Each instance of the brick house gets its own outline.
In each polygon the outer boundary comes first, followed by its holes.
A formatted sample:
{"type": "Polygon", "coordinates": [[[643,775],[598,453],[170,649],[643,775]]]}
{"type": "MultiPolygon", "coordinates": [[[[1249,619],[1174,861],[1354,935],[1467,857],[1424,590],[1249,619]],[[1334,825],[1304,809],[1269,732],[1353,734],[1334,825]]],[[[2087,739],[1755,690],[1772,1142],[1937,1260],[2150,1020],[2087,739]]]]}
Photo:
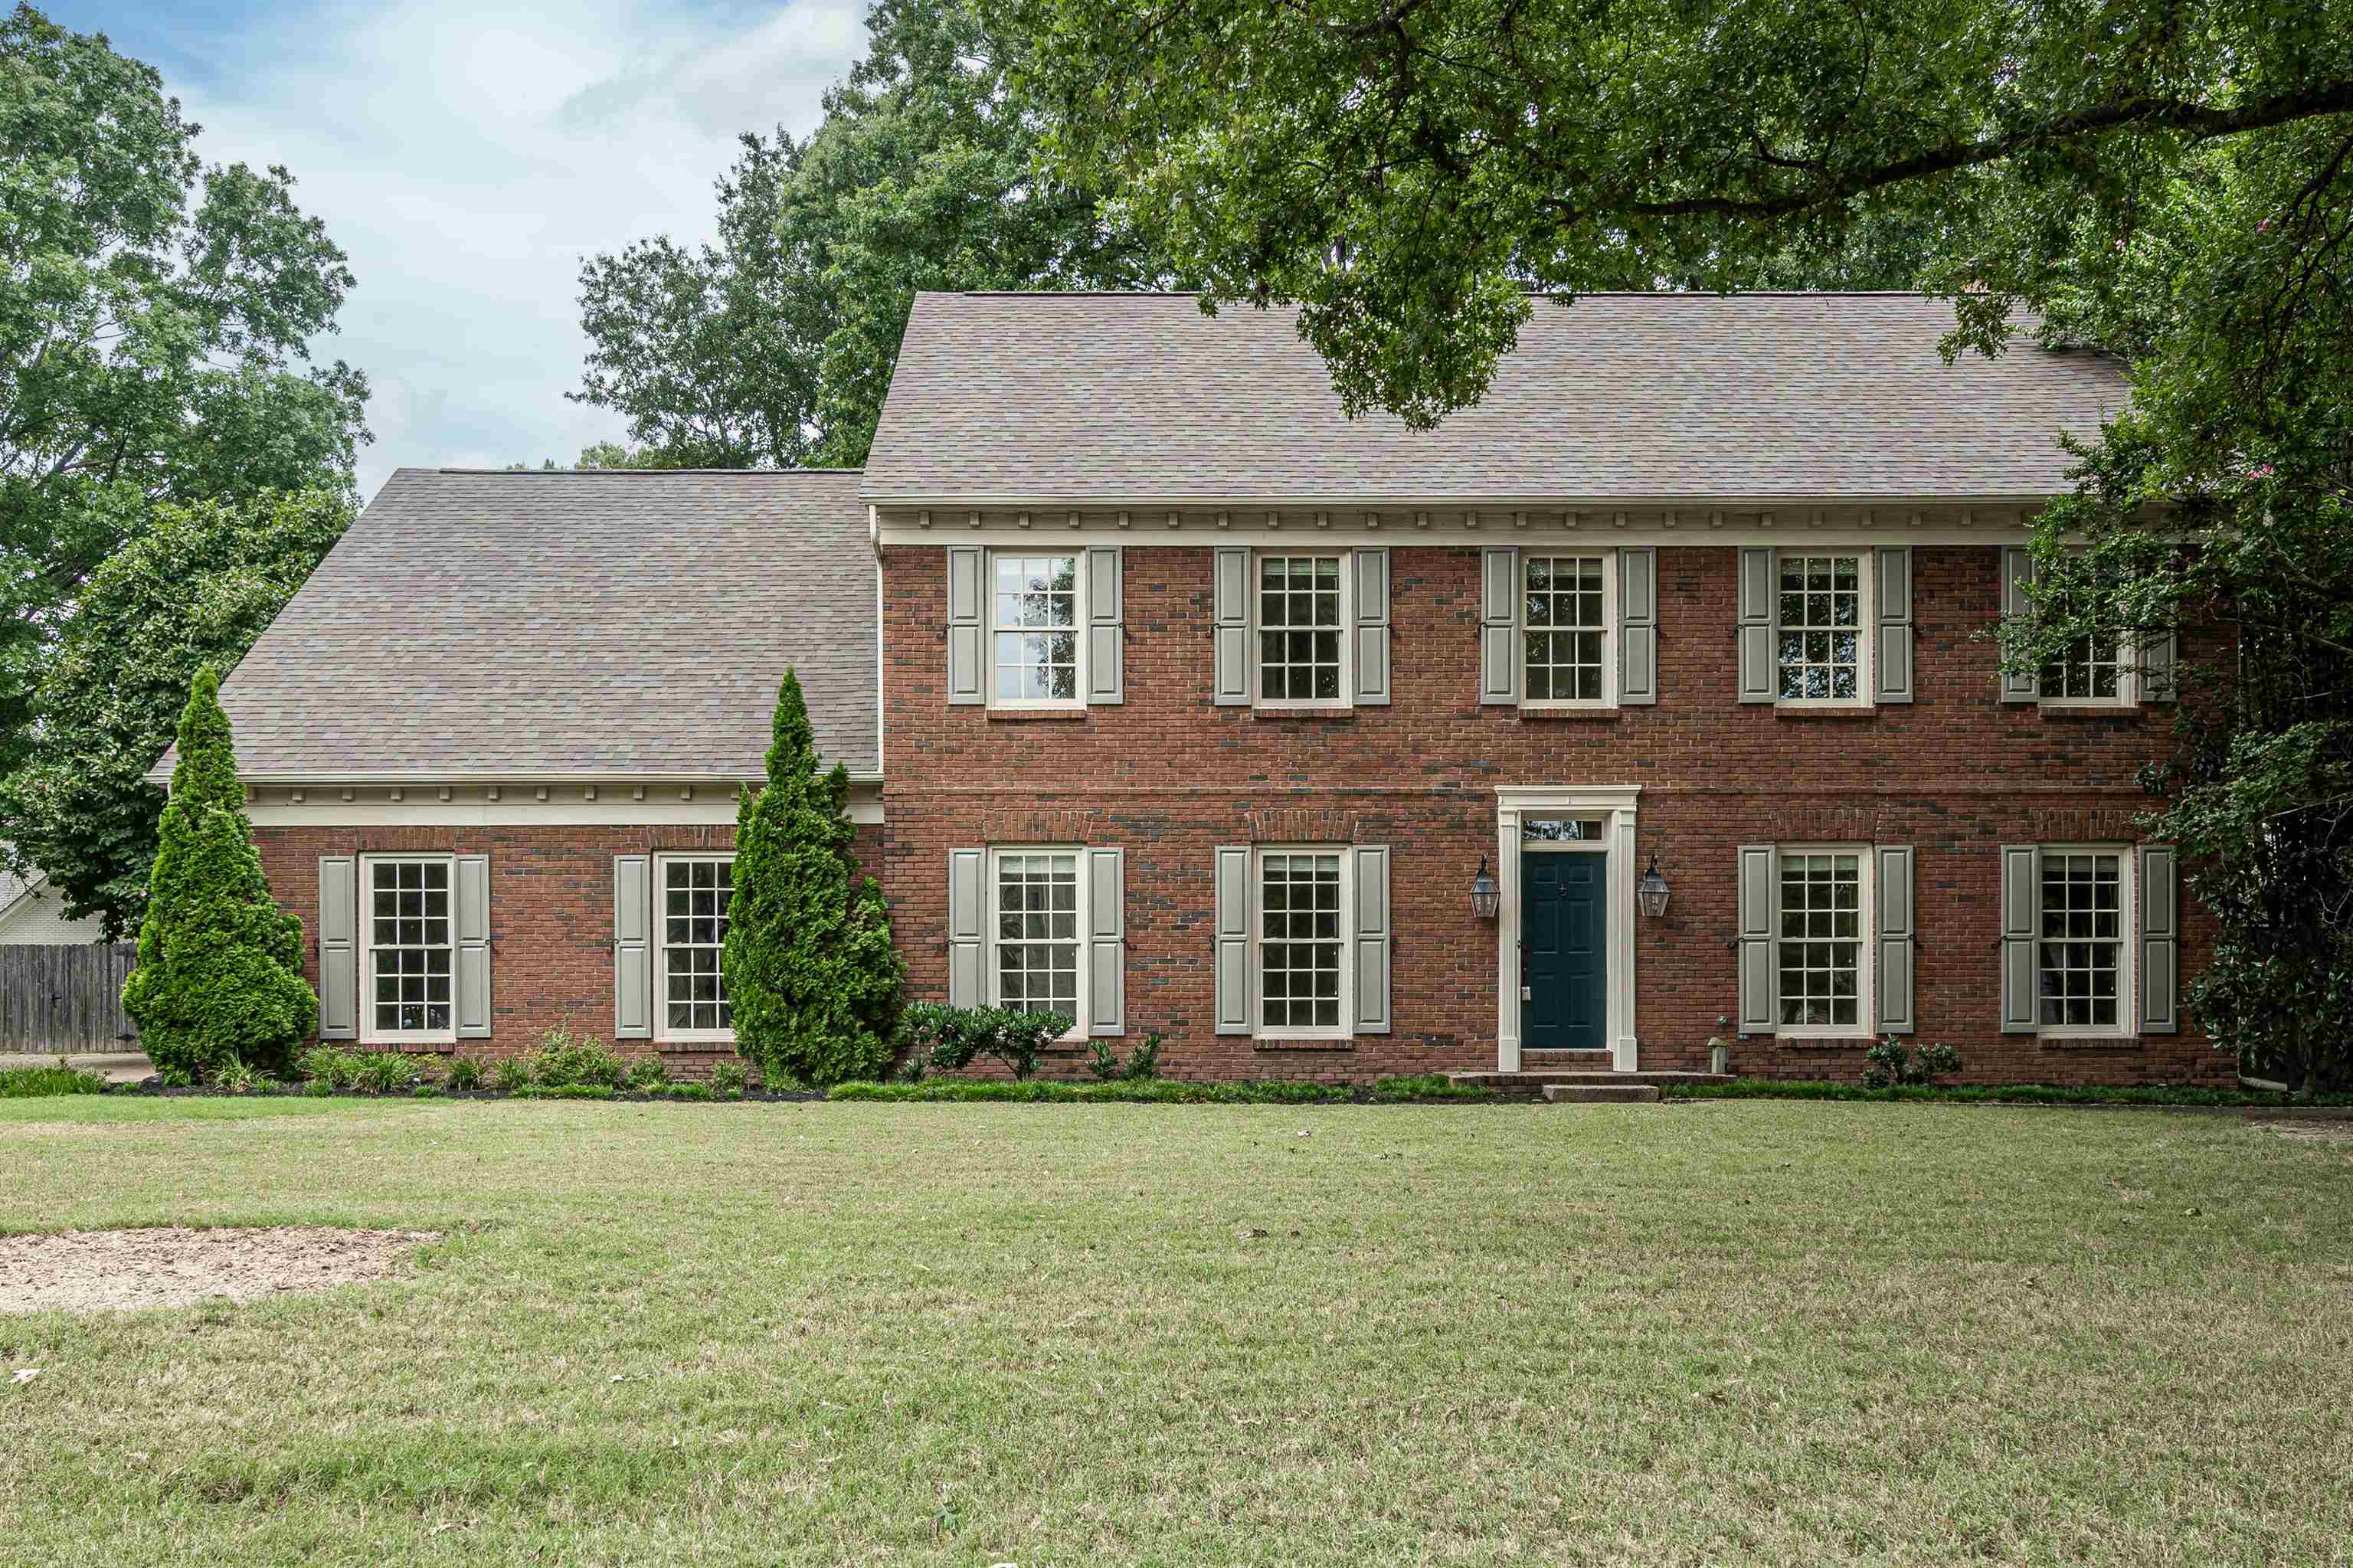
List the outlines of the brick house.
{"type": "Polygon", "coordinates": [[[311,934],[326,1036],[427,1049],[522,1049],[559,1023],[699,1061],[729,1048],[718,962],[736,790],[757,777],[776,680],[798,669],[824,750],[851,771],[863,859],[886,888],[914,995],[1068,1011],[1085,1039],[1164,1034],[1172,1075],[1361,1077],[1406,1070],[1694,1070],[1724,1033],[1738,1072],[1850,1076],[1876,1033],[1952,1043],[1978,1081],[2142,1081],[2211,1077],[2226,1065],[2179,1019],[2179,977],[2208,938],[2167,846],[2137,842],[2136,768],[2167,750],[2174,647],[2084,648],[2038,680],[2002,677],[1990,631],[2026,571],[2023,519],[2068,484],[2061,432],[2090,438],[2128,394],[2114,361],[2031,347],[1943,362],[1950,307],[1913,295],[1599,296],[1537,312],[1482,404],[1424,433],[1381,414],[1348,421],[1287,312],[1201,313],[1184,296],[922,295],[864,472],[397,472],[224,689],[269,878],[311,934]],[[1641,907],[1646,873],[1667,885],[1662,915],[1641,907]]]}

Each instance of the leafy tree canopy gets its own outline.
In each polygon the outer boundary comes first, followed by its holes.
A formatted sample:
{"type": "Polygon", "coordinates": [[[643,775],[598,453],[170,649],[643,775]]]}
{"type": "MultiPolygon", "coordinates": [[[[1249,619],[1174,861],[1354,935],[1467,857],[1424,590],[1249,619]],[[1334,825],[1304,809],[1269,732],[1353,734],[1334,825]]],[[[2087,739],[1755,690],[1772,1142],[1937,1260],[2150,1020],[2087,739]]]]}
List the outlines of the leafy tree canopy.
{"type": "Polygon", "coordinates": [[[22,5],[0,23],[0,772],[28,754],[31,695],[88,573],[146,524],[156,503],[349,485],[367,385],[348,366],[309,366],[306,340],[327,330],[353,279],[321,224],[295,207],[286,170],[204,164],[194,149],[196,133],[152,68],[113,53],[103,36],[73,34],[22,5]]]}
{"type": "Polygon", "coordinates": [[[920,290],[1160,288],[1176,280],[1156,249],[1098,215],[1101,181],[1042,176],[1037,167],[1040,122],[1008,76],[1007,52],[963,0],[883,0],[870,11],[871,51],[825,99],[825,120],[807,139],[745,133],[740,160],[718,185],[719,242],[692,249],[662,237],[591,259],[582,269],[582,323],[593,344],[576,400],[626,413],[635,455],[662,454],[652,466],[855,466],[864,463],[914,293],[920,290]]]}

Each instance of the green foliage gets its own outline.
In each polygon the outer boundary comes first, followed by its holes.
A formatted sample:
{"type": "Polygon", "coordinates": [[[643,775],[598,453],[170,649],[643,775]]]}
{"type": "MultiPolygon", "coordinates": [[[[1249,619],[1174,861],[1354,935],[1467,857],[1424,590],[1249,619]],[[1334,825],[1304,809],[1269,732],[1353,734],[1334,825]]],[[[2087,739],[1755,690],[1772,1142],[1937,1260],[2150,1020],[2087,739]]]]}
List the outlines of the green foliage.
{"type": "Polygon", "coordinates": [[[56,1065],[0,1068],[0,1099],[69,1095],[105,1094],[110,1087],[102,1075],[67,1067],[62,1057],[56,1065]]]}
{"type": "Polygon", "coordinates": [[[939,1079],[917,1084],[858,1082],[837,1086],[828,1093],[831,1100],[984,1103],[1306,1104],[1395,1104],[1437,1102],[1484,1103],[1497,1097],[1485,1089],[1458,1085],[1440,1075],[1382,1078],[1366,1086],[1284,1081],[1201,1083],[1160,1079],[1085,1083],[953,1079],[939,1079]]]}
{"type": "Polygon", "coordinates": [[[667,1065],[659,1055],[650,1054],[637,1057],[628,1064],[626,1078],[627,1086],[633,1092],[659,1096],[670,1085],[667,1065]]]}
{"type": "Polygon", "coordinates": [[[662,237],[589,260],[581,269],[581,324],[592,345],[576,400],[626,413],[636,456],[695,466],[862,465],[917,290],[1154,288],[1174,281],[1155,249],[1100,207],[1101,185],[1039,175],[1039,120],[1008,79],[1007,48],[963,0],[882,0],[869,11],[870,51],[824,99],[825,119],[807,140],[744,134],[742,157],[718,186],[717,245],[691,249],[662,237]]]}
{"type": "Polygon", "coordinates": [[[1891,1034],[1873,1045],[1865,1054],[1864,1086],[1873,1088],[1932,1085],[1937,1077],[1958,1072],[1962,1063],[1957,1050],[1945,1044],[1921,1046],[1916,1053],[1898,1037],[1891,1034]]]}
{"type": "Polygon", "coordinates": [[[1130,1080],[1151,1080],[1159,1076],[1158,1061],[1163,1041],[1163,1034],[1156,1030],[1147,1032],[1144,1039],[1130,1054],[1122,1071],[1122,1076],[1130,1080]]]}
{"type": "MultiPolygon", "coordinates": [[[[1090,1069],[1099,1081],[1131,1080],[1148,1080],[1157,1077],[1157,1062],[1163,1036],[1155,1031],[1147,1033],[1145,1039],[1124,1061],[1107,1040],[1094,1039],[1090,1041],[1090,1069]]],[[[921,1071],[918,1065],[915,1077],[904,1081],[921,1081],[921,1071]]],[[[911,1058],[911,1065],[920,1060],[911,1058]]]]}
{"type": "Polygon", "coordinates": [[[513,1091],[515,1097],[532,1099],[608,1100],[615,1098],[617,1091],[612,1085],[601,1083],[574,1083],[556,1085],[530,1084],[513,1091]]]}
{"type": "Polygon", "coordinates": [[[1113,1081],[1123,1076],[1123,1063],[1120,1055],[1108,1040],[1097,1038],[1089,1042],[1090,1055],[1089,1067],[1098,1081],[1113,1081]]]}
{"type": "Polygon", "coordinates": [[[135,967],[124,984],[122,1004],[139,1029],[142,1047],[158,1066],[203,1076],[237,1059],[272,1068],[316,1026],[317,998],[301,973],[301,925],[273,903],[244,811],[227,719],[218,705],[218,676],[208,667],[196,675],[178,731],[179,758],[163,817],[135,967]]]}
{"type": "Polygon", "coordinates": [[[498,1057],[491,1065],[489,1076],[489,1086],[499,1092],[513,1094],[532,1086],[532,1064],[528,1058],[508,1054],[498,1057]]]}
{"type": "Polygon", "coordinates": [[[744,1066],[739,1062],[723,1060],[712,1064],[710,1078],[710,1086],[715,1095],[723,1098],[740,1098],[745,1091],[747,1079],[744,1066]]]}
{"type": "Polygon", "coordinates": [[[714,1090],[711,1085],[698,1082],[672,1082],[661,1091],[672,1099],[708,1102],[715,1098],[714,1090]]]}
{"type": "MultiPolygon", "coordinates": [[[[2289,1105],[2287,1094],[2168,1086],[2138,1087],[2094,1087],[2018,1085],[1990,1086],[1915,1086],[1873,1087],[1844,1082],[1742,1079],[1725,1083],[1694,1082],[1673,1085],[1663,1091],[1669,1099],[1779,1099],[1981,1104],[2170,1106],[2260,1108],[2289,1105]]],[[[2340,1093],[2319,1097],[2322,1104],[2353,1104],[2353,1095],[2340,1093]]]]}
{"type": "Polygon", "coordinates": [[[21,5],[0,27],[0,775],[31,754],[31,700],[90,574],[121,545],[142,535],[159,503],[247,500],[271,492],[349,491],[367,387],[346,365],[310,366],[308,344],[328,331],[353,278],[321,224],[296,208],[285,169],[206,165],[194,148],[196,133],[152,68],[113,53],[101,36],[72,34],[21,5]]]}
{"type": "Polygon", "coordinates": [[[601,1086],[608,1090],[619,1088],[629,1081],[629,1065],[599,1039],[558,1028],[546,1031],[540,1048],[529,1060],[529,1081],[544,1088],[565,1088],[587,1086],[601,1086]]]}
{"type": "Polygon", "coordinates": [[[731,902],[721,959],[739,1053],[755,1062],[771,1088],[790,1080],[821,1086],[876,1075],[888,1065],[898,1027],[902,974],[879,885],[860,875],[851,851],[856,831],[848,815],[849,779],[841,765],[822,773],[799,683],[789,668],[781,683],[764,788],[745,792],[739,809],[731,902]]]}
{"type": "Polygon", "coordinates": [[[444,1087],[452,1092],[471,1092],[484,1088],[488,1074],[480,1058],[463,1054],[453,1054],[448,1062],[443,1079],[444,1087]]]}
{"type": "Polygon", "coordinates": [[[413,1058],[400,1052],[361,1050],[328,1045],[314,1045],[301,1052],[294,1061],[293,1074],[307,1080],[312,1088],[391,1093],[409,1088],[427,1075],[423,1058],[413,1058]]]}
{"type": "Polygon", "coordinates": [[[1019,1080],[1033,1076],[1044,1048],[1071,1030],[1074,1021],[1066,1015],[995,1008],[959,1008],[924,1001],[907,1008],[904,1021],[915,1057],[935,1071],[960,1072],[982,1054],[996,1057],[1019,1080]]]}
{"type": "Polygon", "coordinates": [[[358,1052],[353,1087],[374,1093],[395,1093],[409,1087],[419,1081],[420,1074],[415,1063],[399,1052],[358,1052]]]}
{"type": "Polygon", "coordinates": [[[269,1075],[241,1061],[234,1059],[220,1065],[208,1081],[212,1086],[231,1094],[267,1094],[276,1087],[276,1081],[269,1075]]]}
{"type": "Polygon", "coordinates": [[[343,493],[312,492],[238,502],[210,500],[155,505],[142,532],[109,556],[84,582],[38,688],[35,716],[43,740],[38,753],[0,789],[0,812],[19,866],[39,866],[61,892],[69,918],[95,913],[111,940],[137,928],[144,906],[165,792],[144,777],[171,739],[186,692],[200,668],[233,669],[344,530],[353,513],[343,493]]]}

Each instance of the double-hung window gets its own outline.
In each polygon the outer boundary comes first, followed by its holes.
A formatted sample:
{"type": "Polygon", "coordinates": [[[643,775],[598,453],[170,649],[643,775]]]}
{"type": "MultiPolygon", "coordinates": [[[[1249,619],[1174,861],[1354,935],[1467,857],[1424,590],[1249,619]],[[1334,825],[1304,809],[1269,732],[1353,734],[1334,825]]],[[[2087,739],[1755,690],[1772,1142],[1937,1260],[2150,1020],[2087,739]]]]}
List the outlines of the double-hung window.
{"type": "Polygon", "coordinates": [[[2071,705],[2129,705],[2135,699],[2134,668],[2119,639],[2089,636],[2073,641],[2042,669],[2039,690],[2043,703],[2071,705]]]}
{"type": "Polygon", "coordinates": [[[1343,553],[1285,555],[1261,552],[1256,558],[1257,677],[1254,701],[1261,707],[1342,707],[1349,705],[1347,556],[1343,553]]]}
{"type": "Polygon", "coordinates": [[[1522,632],[1525,706],[1601,706],[1613,699],[1615,683],[1609,616],[1613,556],[1600,553],[1578,555],[1523,553],[1521,559],[1523,584],[1522,632]]]}
{"type": "Polygon", "coordinates": [[[1261,849],[1256,855],[1257,929],[1255,935],[1259,1033],[1265,1036],[1335,1036],[1346,1034],[1348,964],[1346,853],[1338,848],[1261,849]]]}
{"type": "Polygon", "coordinates": [[[1086,1032],[1088,968],[1082,948],[1087,889],[1080,852],[1074,849],[1010,848],[990,851],[991,945],[990,984],[995,1005],[1015,1012],[1059,1013],[1073,1021],[1073,1035],[1086,1032]]]}
{"type": "Polygon", "coordinates": [[[2037,950],[2037,1020],[2042,1031],[2066,1033],[2121,1033],[2126,1028],[2130,956],[2128,931],[2130,855],[2122,850],[2045,847],[2040,853],[2040,925],[2037,950]]]}
{"type": "Polygon", "coordinates": [[[1778,857],[1778,1029],[1785,1033],[1817,1034],[1869,1033],[1872,1016],[1866,994],[1870,977],[1870,960],[1866,946],[1869,852],[1859,848],[1781,848],[1778,857]]]}
{"type": "Polygon", "coordinates": [[[731,1041],[733,1037],[732,1016],[721,959],[732,904],[732,855],[659,855],[657,867],[660,915],[659,966],[662,1038],[673,1041],[731,1041]]]}
{"type": "Polygon", "coordinates": [[[1776,700],[1783,704],[1863,704],[1869,700],[1869,559],[1864,554],[1782,551],[1778,557],[1776,622],[1776,700]]]}
{"type": "Polygon", "coordinates": [[[988,557],[989,587],[988,599],[993,677],[991,705],[1009,708],[1081,707],[1084,701],[1086,645],[1082,554],[993,552],[988,557]]]}
{"type": "Polygon", "coordinates": [[[455,1041],[453,859],[449,855],[364,857],[363,930],[365,950],[362,984],[362,1038],[375,1043],[438,1044],[455,1041]]]}

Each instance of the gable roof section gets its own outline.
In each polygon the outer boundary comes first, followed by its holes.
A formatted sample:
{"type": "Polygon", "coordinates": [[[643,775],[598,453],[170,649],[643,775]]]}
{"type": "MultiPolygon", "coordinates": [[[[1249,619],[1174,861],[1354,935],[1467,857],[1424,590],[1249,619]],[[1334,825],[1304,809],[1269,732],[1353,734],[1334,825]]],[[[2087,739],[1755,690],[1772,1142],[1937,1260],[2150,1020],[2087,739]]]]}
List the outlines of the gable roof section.
{"type": "Polygon", "coordinates": [[[398,469],[222,688],[247,779],[448,776],[757,777],[763,768],[778,684],[788,663],[799,672],[821,755],[861,776],[877,774],[876,572],[855,471],[500,471],[398,469]]]}
{"type": "Polygon", "coordinates": [[[1955,323],[1952,304],[1915,294],[1600,294],[1538,304],[1483,401],[1420,433],[1384,411],[1345,419],[1325,366],[1296,333],[1296,309],[1230,307],[1206,318],[1192,295],[927,293],[917,296],[860,492],[882,504],[1042,503],[1579,503],[1892,498],[2026,499],[2068,489],[2062,430],[2089,438],[2128,400],[2121,366],[2107,356],[2017,344],[1996,361],[1968,354],[1947,366],[1936,345],[1955,323]]]}

